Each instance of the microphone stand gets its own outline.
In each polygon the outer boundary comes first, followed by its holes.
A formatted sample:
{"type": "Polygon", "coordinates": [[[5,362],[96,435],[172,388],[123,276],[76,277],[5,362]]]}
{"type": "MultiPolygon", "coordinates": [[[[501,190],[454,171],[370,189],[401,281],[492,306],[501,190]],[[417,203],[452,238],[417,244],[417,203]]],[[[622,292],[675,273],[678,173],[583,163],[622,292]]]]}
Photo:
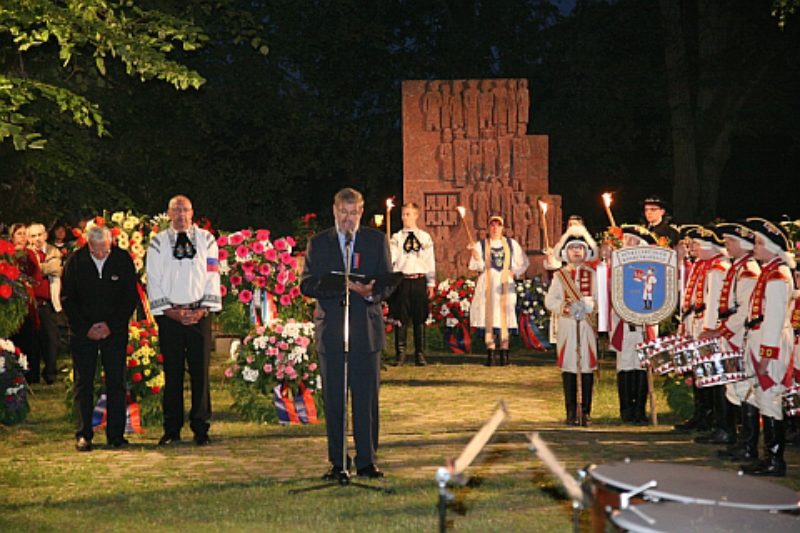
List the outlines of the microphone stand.
{"type": "Polygon", "coordinates": [[[348,407],[349,393],[348,384],[350,341],[350,278],[352,258],[352,232],[348,231],[345,237],[345,260],[344,281],[345,289],[343,304],[343,384],[342,439],[342,469],[338,474],[337,480],[305,488],[289,490],[289,494],[294,494],[318,490],[335,486],[351,486],[380,492],[393,493],[392,489],[352,481],[347,465],[348,459],[347,435],[348,425],[348,407]]]}

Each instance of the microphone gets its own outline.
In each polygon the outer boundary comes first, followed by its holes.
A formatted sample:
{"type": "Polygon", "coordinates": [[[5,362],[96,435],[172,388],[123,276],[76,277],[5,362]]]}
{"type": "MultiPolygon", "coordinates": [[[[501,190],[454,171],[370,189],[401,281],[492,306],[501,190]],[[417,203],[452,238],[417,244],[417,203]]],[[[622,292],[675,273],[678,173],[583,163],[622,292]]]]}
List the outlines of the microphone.
{"type": "Polygon", "coordinates": [[[348,231],[345,232],[345,245],[348,246],[352,243],[352,240],[353,236],[352,232],[348,230],[348,231]]]}

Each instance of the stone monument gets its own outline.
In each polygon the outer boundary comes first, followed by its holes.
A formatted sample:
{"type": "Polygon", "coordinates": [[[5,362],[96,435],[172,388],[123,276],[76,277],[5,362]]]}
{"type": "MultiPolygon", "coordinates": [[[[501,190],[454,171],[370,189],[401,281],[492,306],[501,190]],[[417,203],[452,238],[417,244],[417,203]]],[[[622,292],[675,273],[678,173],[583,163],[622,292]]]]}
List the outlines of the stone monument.
{"type": "Polygon", "coordinates": [[[561,236],[561,196],[549,194],[548,171],[548,135],[527,135],[530,108],[528,82],[524,79],[486,79],[481,80],[459,80],[403,81],[402,88],[404,183],[404,202],[414,202],[421,206],[420,225],[430,232],[435,242],[437,271],[440,276],[451,277],[468,273],[468,237],[456,207],[463,206],[466,210],[465,220],[475,239],[486,238],[489,217],[497,213],[504,217],[507,235],[517,239],[531,258],[531,273],[543,273],[541,250],[545,243],[539,200],[548,204],[546,224],[550,246],[561,236]]]}

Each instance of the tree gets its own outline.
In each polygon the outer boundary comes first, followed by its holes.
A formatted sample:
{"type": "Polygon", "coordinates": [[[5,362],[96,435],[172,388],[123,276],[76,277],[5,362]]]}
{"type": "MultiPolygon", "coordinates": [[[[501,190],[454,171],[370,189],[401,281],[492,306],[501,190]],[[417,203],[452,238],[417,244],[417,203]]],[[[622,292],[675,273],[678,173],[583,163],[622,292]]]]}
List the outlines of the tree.
{"type": "Polygon", "coordinates": [[[56,105],[59,111],[71,114],[75,124],[94,128],[99,136],[106,134],[106,128],[100,110],[97,105],[64,85],[30,77],[25,67],[25,55],[34,50],[44,48],[50,43],[56,43],[58,60],[65,69],[76,68],[82,56],[90,56],[98,72],[105,76],[107,69],[106,60],[118,60],[124,65],[127,74],[137,76],[142,80],[161,79],[180,89],[199,88],[205,81],[198,73],[169,58],[168,54],[178,47],[184,50],[195,50],[206,39],[201,30],[190,22],[160,11],[143,9],[133,0],[118,1],[96,0],[20,0],[12,7],[0,7],[0,37],[11,40],[16,50],[18,62],[15,69],[9,53],[3,58],[9,74],[0,75],[0,142],[10,138],[17,150],[44,148],[44,141],[38,127],[39,121],[35,113],[30,112],[33,103],[41,99],[56,105]]]}

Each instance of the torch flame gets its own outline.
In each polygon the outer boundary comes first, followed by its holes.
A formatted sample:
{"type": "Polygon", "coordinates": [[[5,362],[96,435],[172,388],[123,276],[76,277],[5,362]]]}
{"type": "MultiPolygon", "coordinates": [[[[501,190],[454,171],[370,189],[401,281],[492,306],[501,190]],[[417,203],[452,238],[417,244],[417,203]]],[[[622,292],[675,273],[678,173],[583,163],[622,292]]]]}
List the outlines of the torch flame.
{"type": "Polygon", "coordinates": [[[387,209],[392,209],[395,205],[392,198],[388,198],[386,201],[386,205],[387,209]]]}
{"type": "Polygon", "coordinates": [[[373,218],[374,218],[374,222],[377,228],[378,227],[382,227],[384,220],[384,215],[380,214],[375,214],[373,218]]]}
{"type": "Polygon", "coordinates": [[[610,207],[612,203],[612,194],[608,192],[602,194],[602,198],[604,203],[606,207],[610,207]]]}
{"type": "Polygon", "coordinates": [[[456,208],[460,215],[462,219],[465,217],[466,211],[465,207],[461,206],[457,206],[456,208]]]}
{"type": "Polygon", "coordinates": [[[548,210],[549,205],[547,203],[540,200],[538,203],[539,207],[543,214],[546,214],[548,210]]]}

